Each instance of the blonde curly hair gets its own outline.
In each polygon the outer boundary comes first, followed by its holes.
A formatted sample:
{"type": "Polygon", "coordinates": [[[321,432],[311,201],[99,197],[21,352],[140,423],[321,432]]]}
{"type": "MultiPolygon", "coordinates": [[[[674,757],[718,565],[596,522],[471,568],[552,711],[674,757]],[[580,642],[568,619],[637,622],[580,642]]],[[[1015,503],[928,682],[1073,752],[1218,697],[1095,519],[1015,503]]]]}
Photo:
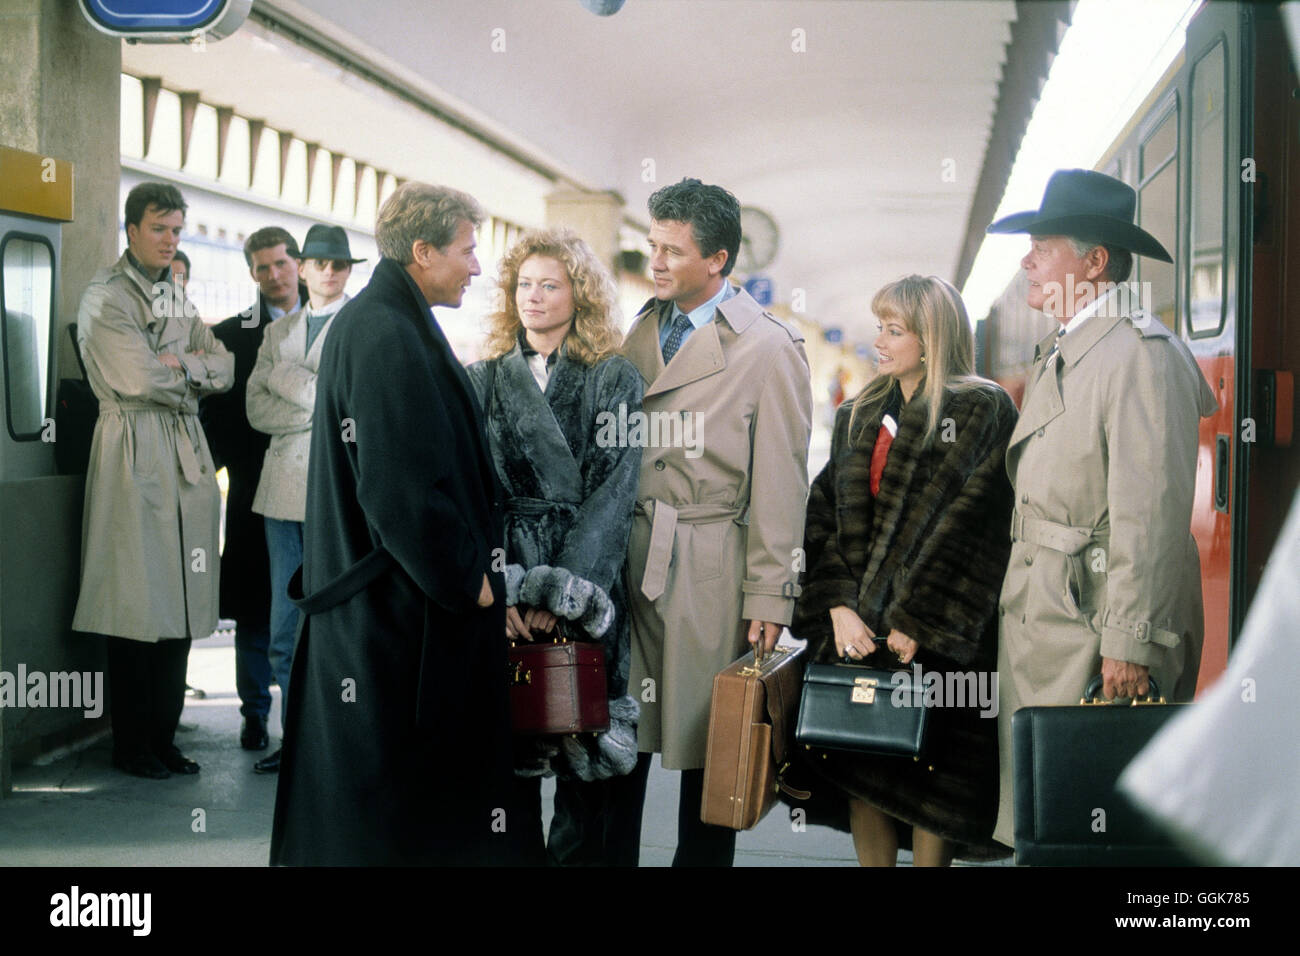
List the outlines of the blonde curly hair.
{"type": "Polygon", "coordinates": [[[503,307],[488,317],[487,338],[483,353],[484,359],[495,359],[510,352],[516,345],[522,324],[516,307],[515,292],[521,265],[533,255],[552,258],[563,264],[571,283],[575,310],[572,324],[565,339],[566,355],[581,364],[592,366],[616,353],[621,338],[614,323],[617,294],[613,278],[588,245],[570,228],[556,228],[531,231],[523,235],[501,260],[498,267],[498,286],[503,307]]]}

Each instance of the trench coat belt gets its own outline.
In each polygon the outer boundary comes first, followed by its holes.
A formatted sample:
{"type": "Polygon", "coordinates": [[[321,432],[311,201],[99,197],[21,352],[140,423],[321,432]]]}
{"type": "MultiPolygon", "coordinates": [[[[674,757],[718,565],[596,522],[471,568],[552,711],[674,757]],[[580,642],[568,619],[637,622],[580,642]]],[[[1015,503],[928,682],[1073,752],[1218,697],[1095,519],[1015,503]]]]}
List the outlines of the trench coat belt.
{"type": "Polygon", "coordinates": [[[1072,556],[1083,550],[1092,539],[1094,532],[1092,528],[1076,527],[1044,519],[1025,516],[1017,510],[1013,513],[1011,525],[1011,536],[1013,541],[1023,541],[1042,546],[1072,556]]]}
{"type": "Polygon", "coordinates": [[[178,418],[177,427],[178,431],[177,450],[182,472],[187,482],[192,485],[199,482],[201,475],[199,460],[185,422],[178,420],[192,413],[166,407],[153,402],[124,401],[108,399],[100,399],[99,404],[101,413],[106,409],[114,409],[125,412],[150,412],[163,415],[174,415],[178,418]]]}
{"type": "Polygon", "coordinates": [[[749,508],[717,504],[686,504],[676,507],[659,499],[646,499],[636,503],[635,513],[651,518],[651,533],[641,588],[643,595],[650,601],[658,599],[665,591],[668,568],[671,560],[676,526],[679,522],[689,524],[704,524],[730,520],[743,524],[749,508]]]}

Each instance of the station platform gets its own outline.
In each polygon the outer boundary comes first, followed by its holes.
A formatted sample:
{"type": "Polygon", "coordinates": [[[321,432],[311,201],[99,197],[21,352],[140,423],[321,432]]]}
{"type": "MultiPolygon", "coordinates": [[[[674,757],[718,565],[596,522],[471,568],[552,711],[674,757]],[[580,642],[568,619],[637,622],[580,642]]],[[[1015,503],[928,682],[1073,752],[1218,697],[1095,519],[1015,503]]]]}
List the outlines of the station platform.
{"type": "MultiPolygon", "coordinates": [[[[228,632],[194,644],[189,660],[188,683],[204,691],[204,698],[187,697],[176,744],[202,767],[200,775],[156,781],[134,778],[110,766],[110,738],[106,732],[78,750],[14,769],[12,795],[0,802],[0,866],[70,867],[157,866],[216,867],[263,867],[267,865],[277,776],[254,774],[251,765],[265,753],[245,751],[239,745],[239,701],[234,686],[234,639],[228,632]]],[[[745,867],[857,865],[849,836],[817,825],[794,831],[785,812],[778,806],[754,830],[738,834],[736,865],[745,867]]],[[[647,792],[641,856],[641,866],[664,867],[670,865],[676,840],[677,774],[661,769],[656,758],[647,792]]],[[[279,690],[275,689],[270,731],[272,749],[279,743],[279,690]]],[[[554,783],[543,781],[543,818],[549,826],[554,783]]],[[[899,863],[910,863],[910,854],[903,853],[899,863]]]]}

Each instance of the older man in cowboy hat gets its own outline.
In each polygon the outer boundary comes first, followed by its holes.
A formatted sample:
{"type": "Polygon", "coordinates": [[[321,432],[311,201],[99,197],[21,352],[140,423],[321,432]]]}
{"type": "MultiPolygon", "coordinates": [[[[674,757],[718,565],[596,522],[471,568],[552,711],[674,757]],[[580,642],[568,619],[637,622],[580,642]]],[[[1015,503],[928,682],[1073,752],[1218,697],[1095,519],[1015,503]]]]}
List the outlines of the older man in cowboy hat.
{"type": "Polygon", "coordinates": [[[1216,410],[1214,398],[1186,344],[1142,307],[1128,280],[1133,253],[1172,262],[1161,243],[1133,223],[1137,196],[1129,186],[1104,174],[1077,169],[1057,171],[1049,180],[1040,209],[1007,216],[987,227],[992,233],[1029,233],[1032,247],[1021,262],[1028,281],[1028,304],[1053,316],[1061,325],[1037,345],[1019,421],[1008,444],[1007,467],[1015,492],[1011,556],[1000,599],[999,714],[1001,797],[995,839],[1013,845],[1011,717],[1020,706],[1076,704],[1093,675],[1101,674],[1105,698],[1138,696],[1154,678],[1163,695],[1189,701],[1196,686],[1203,629],[1199,558],[1189,527],[1195,486],[1199,418],[1216,410]]]}
{"type": "MultiPolygon", "coordinates": [[[[310,227],[301,251],[293,254],[298,261],[299,276],[308,289],[308,304],[268,325],[247,388],[247,415],[252,427],[271,436],[251,511],[264,516],[270,567],[271,597],[269,663],[281,690],[281,715],[285,714],[299,613],[287,595],[287,582],[302,562],[307,479],[317,373],[324,343],[333,318],[350,298],[343,291],[354,264],[365,260],[352,257],[346,232],[340,227],[317,224],[310,227]]],[[[280,749],[253,764],[257,773],[275,773],[280,769],[280,749]]]]}

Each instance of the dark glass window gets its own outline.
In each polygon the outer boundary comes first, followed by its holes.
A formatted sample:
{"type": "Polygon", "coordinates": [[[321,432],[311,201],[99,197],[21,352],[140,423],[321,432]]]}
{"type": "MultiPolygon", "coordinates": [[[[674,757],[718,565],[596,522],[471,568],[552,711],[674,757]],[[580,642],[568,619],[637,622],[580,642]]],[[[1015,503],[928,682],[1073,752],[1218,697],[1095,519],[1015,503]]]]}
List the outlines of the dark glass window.
{"type": "Polygon", "coordinates": [[[1226,65],[1224,49],[1221,41],[1197,62],[1193,68],[1189,109],[1190,149],[1189,284],[1188,316],[1191,334],[1195,336],[1213,336],[1223,328],[1225,309],[1225,283],[1226,127],[1226,65]]]}
{"type": "Polygon", "coordinates": [[[53,250],[47,241],[39,237],[10,234],[0,245],[0,261],[3,273],[2,331],[7,422],[10,435],[17,440],[40,438],[45,417],[45,398],[48,393],[53,291],[53,250]]]}

